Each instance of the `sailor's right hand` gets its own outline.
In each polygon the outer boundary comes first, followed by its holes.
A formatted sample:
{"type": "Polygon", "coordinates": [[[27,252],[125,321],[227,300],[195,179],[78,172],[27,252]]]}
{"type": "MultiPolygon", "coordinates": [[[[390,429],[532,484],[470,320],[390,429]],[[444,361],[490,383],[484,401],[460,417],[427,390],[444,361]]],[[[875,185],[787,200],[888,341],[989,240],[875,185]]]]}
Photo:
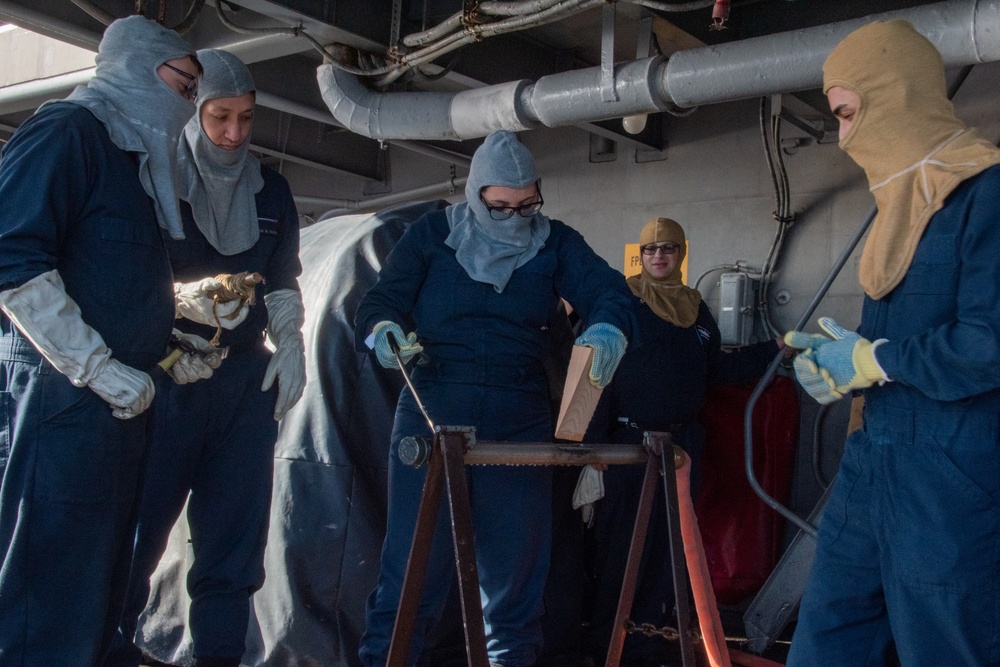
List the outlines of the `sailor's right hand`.
{"type": "Polygon", "coordinates": [[[391,334],[398,348],[400,356],[404,364],[423,350],[422,346],[417,341],[417,335],[414,331],[405,336],[399,324],[386,320],[378,323],[373,327],[374,347],[378,361],[385,368],[400,368],[388,338],[391,334]]]}
{"type": "Polygon", "coordinates": [[[140,414],[149,407],[155,394],[154,384],[148,374],[109,358],[104,366],[86,385],[112,406],[112,415],[120,419],[128,419],[140,414]]]}
{"type": "Polygon", "coordinates": [[[224,288],[221,282],[214,278],[205,278],[193,283],[174,283],[176,317],[183,317],[198,323],[215,327],[220,326],[225,329],[232,330],[244,321],[248,315],[250,307],[241,299],[216,303],[211,294],[224,288]]]}

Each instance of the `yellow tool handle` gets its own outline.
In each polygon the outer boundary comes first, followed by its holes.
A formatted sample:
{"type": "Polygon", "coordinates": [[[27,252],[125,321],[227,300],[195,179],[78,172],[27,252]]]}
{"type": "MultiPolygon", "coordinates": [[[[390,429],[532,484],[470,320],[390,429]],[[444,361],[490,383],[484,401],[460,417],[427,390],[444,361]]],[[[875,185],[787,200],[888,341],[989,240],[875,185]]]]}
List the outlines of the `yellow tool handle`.
{"type": "Polygon", "coordinates": [[[157,363],[157,366],[166,372],[174,363],[178,361],[185,352],[182,348],[176,348],[168,355],[163,359],[157,363]]]}

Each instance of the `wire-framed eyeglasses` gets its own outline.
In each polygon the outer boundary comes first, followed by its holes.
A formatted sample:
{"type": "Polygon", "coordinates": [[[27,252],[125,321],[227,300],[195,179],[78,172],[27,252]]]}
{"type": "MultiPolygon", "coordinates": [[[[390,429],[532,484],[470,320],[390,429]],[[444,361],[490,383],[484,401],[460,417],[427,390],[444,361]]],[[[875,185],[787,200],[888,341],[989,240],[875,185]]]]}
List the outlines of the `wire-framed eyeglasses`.
{"type": "Polygon", "coordinates": [[[198,80],[197,76],[191,74],[169,64],[165,62],[163,65],[183,77],[186,81],[186,85],[182,94],[185,99],[192,101],[196,100],[198,88],[198,80]]]}
{"type": "Polygon", "coordinates": [[[499,206],[495,206],[486,201],[480,193],[480,199],[489,212],[490,216],[493,220],[506,220],[511,218],[515,213],[521,217],[531,217],[541,209],[544,203],[543,199],[539,192],[538,201],[515,207],[499,206]]]}
{"type": "Polygon", "coordinates": [[[680,246],[676,243],[668,242],[667,243],[657,244],[648,244],[641,247],[641,251],[643,255],[654,256],[659,253],[666,255],[671,255],[677,252],[680,246]]]}

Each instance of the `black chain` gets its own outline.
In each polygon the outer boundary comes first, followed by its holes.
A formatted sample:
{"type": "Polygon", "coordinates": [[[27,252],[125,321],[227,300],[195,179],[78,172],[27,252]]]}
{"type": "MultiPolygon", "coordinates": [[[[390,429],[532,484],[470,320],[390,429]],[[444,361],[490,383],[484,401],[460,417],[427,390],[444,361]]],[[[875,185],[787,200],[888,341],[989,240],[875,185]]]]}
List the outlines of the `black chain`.
{"type": "MultiPolygon", "coordinates": [[[[658,627],[651,623],[643,623],[638,625],[629,618],[626,622],[626,634],[631,634],[640,633],[647,637],[652,637],[659,636],[668,641],[678,641],[680,637],[679,631],[675,628],[668,626],[658,627]]],[[[702,639],[701,635],[698,630],[692,629],[689,633],[693,642],[698,644],[702,639]]]]}

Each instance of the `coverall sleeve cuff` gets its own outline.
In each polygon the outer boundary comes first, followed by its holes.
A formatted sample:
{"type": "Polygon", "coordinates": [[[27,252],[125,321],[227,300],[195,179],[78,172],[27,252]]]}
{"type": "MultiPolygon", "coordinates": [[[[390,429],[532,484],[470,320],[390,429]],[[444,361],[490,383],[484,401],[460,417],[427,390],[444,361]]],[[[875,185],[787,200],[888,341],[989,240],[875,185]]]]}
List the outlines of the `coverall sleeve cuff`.
{"type": "MultiPolygon", "coordinates": [[[[880,360],[877,351],[885,344],[889,343],[888,339],[878,339],[872,343],[871,349],[872,357],[876,366],[882,375],[882,379],[878,381],[879,386],[883,385],[887,382],[892,382],[892,374],[887,371],[887,367],[883,360],[880,360]]],[[[886,354],[891,348],[883,349],[882,357],[891,358],[891,354],[886,354]]]]}

